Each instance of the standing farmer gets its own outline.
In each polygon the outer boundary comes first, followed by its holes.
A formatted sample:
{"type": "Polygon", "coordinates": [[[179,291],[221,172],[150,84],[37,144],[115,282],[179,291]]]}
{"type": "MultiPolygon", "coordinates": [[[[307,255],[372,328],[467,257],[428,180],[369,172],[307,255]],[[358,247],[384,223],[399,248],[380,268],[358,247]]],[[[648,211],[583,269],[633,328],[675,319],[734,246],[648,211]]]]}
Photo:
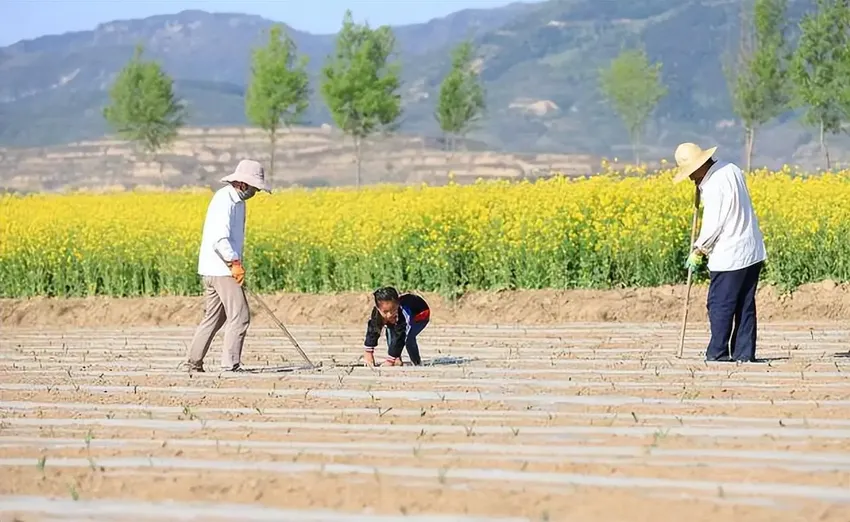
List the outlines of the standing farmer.
{"type": "Polygon", "coordinates": [[[674,151],[678,170],[673,182],[678,183],[689,177],[697,186],[704,205],[702,226],[685,266],[694,270],[701,264],[705,255],[709,256],[710,283],[707,302],[711,334],[706,353],[706,361],[755,361],[757,330],[756,305],[755,299],[758,281],[766,256],[765,246],[757,217],[754,212],[742,170],[733,163],[717,160],[712,157],[717,148],[704,150],[692,143],[683,143],[674,151]]]}
{"type": "Polygon", "coordinates": [[[235,172],[220,180],[228,185],[218,190],[212,198],[207,210],[198,260],[198,274],[202,276],[205,293],[205,314],[195,333],[188,355],[189,371],[204,372],[203,360],[216,333],[224,326],[225,331],[221,362],[222,369],[226,371],[241,371],[241,355],[243,343],[250,321],[250,312],[243,286],[245,270],[242,264],[245,229],[246,206],[245,202],[261,190],[271,193],[264,179],[264,170],[259,162],[251,160],[241,160],[237,166],[235,172]]]}

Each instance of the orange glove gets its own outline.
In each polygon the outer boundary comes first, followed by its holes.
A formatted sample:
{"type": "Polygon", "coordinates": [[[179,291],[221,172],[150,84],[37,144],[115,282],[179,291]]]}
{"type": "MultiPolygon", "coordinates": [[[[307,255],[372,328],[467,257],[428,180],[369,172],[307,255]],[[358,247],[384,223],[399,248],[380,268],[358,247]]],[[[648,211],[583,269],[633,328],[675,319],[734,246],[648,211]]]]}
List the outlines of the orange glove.
{"type": "Polygon", "coordinates": [[[237,283],[241,286],[244,282],[245,270],[240,260],[236,260],[229,264],[232,276],[236,279],[237,283]]]}

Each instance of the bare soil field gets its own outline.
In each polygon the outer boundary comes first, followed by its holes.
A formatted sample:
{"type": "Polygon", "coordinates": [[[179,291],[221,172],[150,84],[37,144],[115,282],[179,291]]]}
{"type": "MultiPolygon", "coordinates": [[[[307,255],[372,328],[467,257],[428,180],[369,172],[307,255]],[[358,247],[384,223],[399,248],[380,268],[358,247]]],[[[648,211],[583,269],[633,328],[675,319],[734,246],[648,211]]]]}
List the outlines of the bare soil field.
{"type": "Polygon", "coordinates": [[[0,340],[0,521],[90,520],[129,521],[413,520],[716,521],[850,521],[850,334],[846,289],[821,285],[783,299],[764,290],[757,364],[705,363],[704,294],[696,291],[683,359],[677,358],[681,288],[615,293],[513,293],[468,295],[452,306],[430,295],[436,318],[419,337],[425,365],[369,369],[360,363],[368,296],[275,296],[267,299],[319,369],[308,370],[284,336],[257,311],[245,347],[246,373],[219,373],[220,335],[207,355],[207,373],[188,375],[181,367],[201,305],[193,300],[2,301],[0,340]]]}
{"type": "MultiPolygon", "coordinates": [[[[539,325],[579,321],[618,321],[635,322],[680,320],[686,291],[684,286],[613,290],[600,290],[469,292],[454,302],[432,293],[421,293],[432,308],[432,323],[437,324],[506,324],[539,325]]],[[[111,326],[194,326],[200,319],[203,309],[202,299],[197,297],[159,297],[155,298],[17,299],[0,299],[0,325],[7,327],[44,327],[63,328],[111,326]]],[[[802,286],[789,294],[767,285],[759,287],[757,302],[759,318],[767,321],[850,320],[850,285],[827,281],[802,286]]],[[[372,304],[369,292],[311,295],[310,294],[282,293],[262,298],[284,324],[337,325],[364,325],[372,304]]],[[[698,322],[708,320],[705,306],[707,286],[697,285],[692,288],[689,318],[698,322]]],[[[251,319],[258,325],[273,325],[261,312],[251,319]]]]}

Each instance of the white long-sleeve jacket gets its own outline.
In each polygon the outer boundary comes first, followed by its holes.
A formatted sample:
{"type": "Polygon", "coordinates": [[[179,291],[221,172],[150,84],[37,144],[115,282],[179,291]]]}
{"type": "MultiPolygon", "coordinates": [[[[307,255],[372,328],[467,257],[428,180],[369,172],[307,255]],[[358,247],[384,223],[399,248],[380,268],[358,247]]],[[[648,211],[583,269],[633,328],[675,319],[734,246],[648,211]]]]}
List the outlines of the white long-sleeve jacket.
{"type": "Polygon", "coordinates": [[[730,271],[746,268],[766,259],[766,251],[762,233],[750,197],[742,170],[733,163],[718,161],[711,168],[700,184],[701,198],[704,208],[700,233],[693,246],[708,254],[708,269],[713,272],[718,271],[730,271]]]}
{"type": "Polygon", "coordinates": [[[238,259],[242,260],[245,232],[245,203],[230,184],[216,191],[209,204],[205,220],[198,261],[198,273],[203,276],[230,276],[231,272],[226,263],[238,259]]]}

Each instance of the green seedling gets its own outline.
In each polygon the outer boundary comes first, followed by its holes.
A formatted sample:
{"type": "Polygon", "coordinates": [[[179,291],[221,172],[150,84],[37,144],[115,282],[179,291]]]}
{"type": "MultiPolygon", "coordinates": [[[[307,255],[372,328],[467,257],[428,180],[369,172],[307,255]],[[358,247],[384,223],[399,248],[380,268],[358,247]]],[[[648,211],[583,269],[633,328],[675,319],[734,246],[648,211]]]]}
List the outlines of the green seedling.
{"type": "Polygon", "coordinates": [[[46,456],[42,456],[38,459],[37,464],[37,468],[38,470],[42,475],[43,476],[45,472],[46,460],[46,456]]]}

